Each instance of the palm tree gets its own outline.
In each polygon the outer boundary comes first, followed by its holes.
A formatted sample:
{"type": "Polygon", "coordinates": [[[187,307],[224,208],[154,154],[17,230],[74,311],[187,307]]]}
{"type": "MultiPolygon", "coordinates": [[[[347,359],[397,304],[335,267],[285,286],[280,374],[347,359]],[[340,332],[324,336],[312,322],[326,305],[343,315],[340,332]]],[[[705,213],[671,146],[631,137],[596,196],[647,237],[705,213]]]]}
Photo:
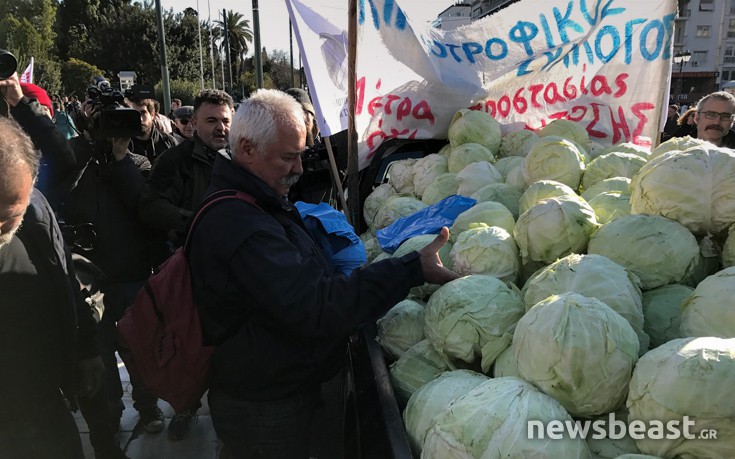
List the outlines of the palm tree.
{"type": "MultiPolygon", "coordinates": [[[[217,20],[216,36],[220,37],[224,37],[224,26],[226,21],[229,39],[230,53],[230,57],[232,68],[232,73],[234,81],[239,81],[243,68],[245,57],[249,51],[249,47],[248,43],[253,41],[253,34],[250,28],[249,20],[243,18],[242,14],[229,10],[226,13],[225,20],[217,20]]],[[[220,51],[225,51],[225,42],[223,39],[220,45],[220,51]]]]}

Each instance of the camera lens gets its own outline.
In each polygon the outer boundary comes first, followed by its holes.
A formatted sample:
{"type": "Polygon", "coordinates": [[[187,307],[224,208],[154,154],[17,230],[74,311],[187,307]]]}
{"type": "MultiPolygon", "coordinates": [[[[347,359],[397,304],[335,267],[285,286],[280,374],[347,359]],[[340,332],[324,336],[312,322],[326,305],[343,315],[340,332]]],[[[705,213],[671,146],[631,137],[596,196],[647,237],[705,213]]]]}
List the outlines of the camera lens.
{"type": "Polygon", "coordinates": [[[15,57],[9,52],[5,50],[0,49],[0,79],[6,79],[10,77],[14,74],[17,69],[17,61],[15,57]]]}

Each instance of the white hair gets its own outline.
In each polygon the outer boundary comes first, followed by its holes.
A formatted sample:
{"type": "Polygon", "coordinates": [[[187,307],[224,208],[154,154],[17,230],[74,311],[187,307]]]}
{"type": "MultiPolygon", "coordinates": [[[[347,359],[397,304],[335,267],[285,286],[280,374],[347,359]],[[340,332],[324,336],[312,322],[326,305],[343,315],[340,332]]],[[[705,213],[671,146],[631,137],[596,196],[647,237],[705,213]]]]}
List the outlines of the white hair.
{"type": "Polygon", "coordinates": [[[278,130],[279,126],[296,128],[305,131],[306,129],[303,108],[293,97],[282,91],[270,89],[259,89],[241,103],[233,118],[229,133],[229,144],[234,154],[238,153],[240,139],[248,139],[259,153],[265,156],[267,145],[277,142],[278,130]]]}

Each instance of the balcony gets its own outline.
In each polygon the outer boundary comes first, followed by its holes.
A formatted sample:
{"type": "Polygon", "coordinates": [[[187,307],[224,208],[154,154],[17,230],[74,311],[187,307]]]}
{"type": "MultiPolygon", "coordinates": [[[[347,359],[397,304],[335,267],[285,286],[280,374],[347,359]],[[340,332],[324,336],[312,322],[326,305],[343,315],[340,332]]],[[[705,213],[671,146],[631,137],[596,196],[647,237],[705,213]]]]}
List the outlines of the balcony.
{"type": "Polygon", "coordinates": [[[691,10],[689,9],[685,9],[680,11],[676,18],[676,20],[683,20],[681,21],[688,20],[691,16],[691,10]]]}

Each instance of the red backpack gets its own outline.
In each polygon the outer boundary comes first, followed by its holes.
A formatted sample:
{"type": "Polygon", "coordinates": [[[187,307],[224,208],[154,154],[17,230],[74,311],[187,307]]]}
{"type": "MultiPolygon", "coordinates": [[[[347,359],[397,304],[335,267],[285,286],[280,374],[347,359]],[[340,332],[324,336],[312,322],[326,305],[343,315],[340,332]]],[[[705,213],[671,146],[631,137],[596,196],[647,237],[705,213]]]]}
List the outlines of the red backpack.
{"type": "Polygon", "coordinates": [[[140,383],[153,394],[166,401],[178,412],[196,406],[209,386],[209,360],[215,348],[211,346],[204,346],[200,319],[193,297],[191,278],[187,257],[191,236],[202,215],[216,204],[224,200],[238,199],[257,206],[253,197],[246,193],[234,190],[223,190],[208,197],[200,206],[189,227],[184,247],[180,247],[155,272],[138,293],[134,301],[117,324],[118,351],[128,370],[132,381],[140,383]]]}

